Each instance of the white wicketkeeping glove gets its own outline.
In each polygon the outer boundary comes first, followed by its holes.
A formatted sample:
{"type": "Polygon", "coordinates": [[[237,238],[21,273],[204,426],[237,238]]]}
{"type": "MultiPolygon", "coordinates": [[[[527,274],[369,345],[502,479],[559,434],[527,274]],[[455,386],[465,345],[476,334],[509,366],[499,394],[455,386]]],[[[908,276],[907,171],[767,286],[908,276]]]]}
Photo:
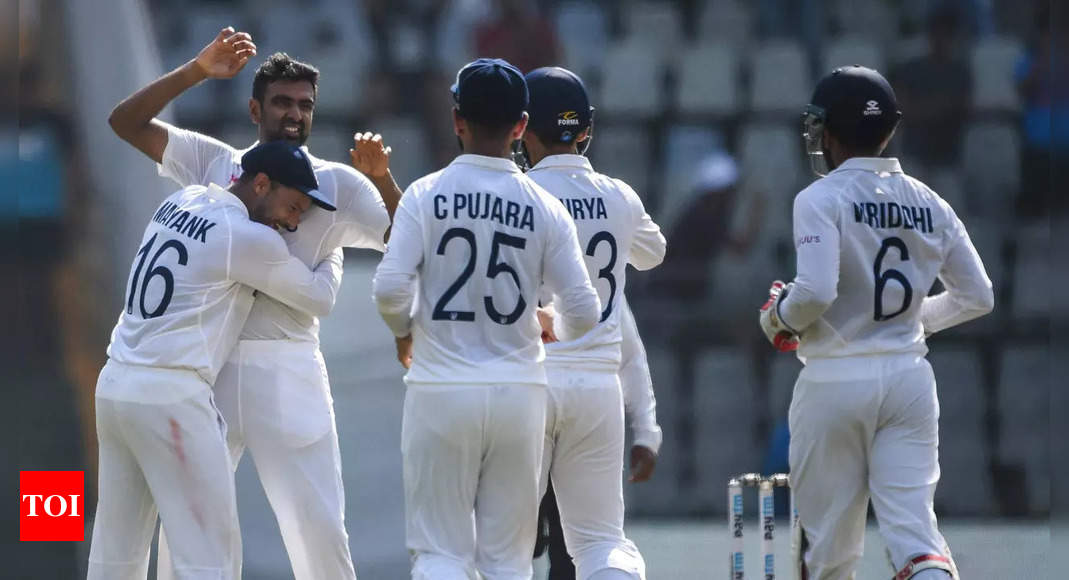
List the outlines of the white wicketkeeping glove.
{"type": "Polygon", "coordinates": [[[777,313],[778,302],[787,296],[793,284],[785,284],[781,281],[777,280],[772,283],[769,293],[769,300],[760,308],[759,321],[760,325],[766,336],[776,349],[781,352],[796,351],[799,343],[798,339],[780,320],[777,313]]]}

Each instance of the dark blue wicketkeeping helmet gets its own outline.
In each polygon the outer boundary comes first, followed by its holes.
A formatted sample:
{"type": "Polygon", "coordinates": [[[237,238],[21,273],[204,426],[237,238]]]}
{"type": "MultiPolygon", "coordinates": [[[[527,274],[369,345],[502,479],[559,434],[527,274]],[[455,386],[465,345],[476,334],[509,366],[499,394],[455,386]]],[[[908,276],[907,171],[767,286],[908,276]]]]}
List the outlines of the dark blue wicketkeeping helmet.
{"type": "Polygon", "coordinates": [[[856,65],[836,69],[818,82],[812,97],[803,114],[803,134],[813,170],[819,175],[825,175],[829,169],[827,162],[823,155],[822,140],[823,131],[827,130],[845,145],[854,148],[864,148],[875,147],[892,132],[901,116],[893,89],[885,78],[877,71],[856,65]]]}

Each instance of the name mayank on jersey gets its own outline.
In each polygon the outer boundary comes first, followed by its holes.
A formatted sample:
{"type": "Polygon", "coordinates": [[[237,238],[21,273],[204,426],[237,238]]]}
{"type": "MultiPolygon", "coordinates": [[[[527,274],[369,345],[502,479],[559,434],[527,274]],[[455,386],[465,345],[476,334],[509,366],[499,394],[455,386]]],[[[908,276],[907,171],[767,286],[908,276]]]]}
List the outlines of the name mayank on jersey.
{"type": "Polygon", "coordinates": [[[153,217],[153,221],[186,236],[206,244],[206,232],[218,224],[205,218],[194,216],[187,210],[179,210],[177,205],[169,201],[161,206],[153,217]]]}

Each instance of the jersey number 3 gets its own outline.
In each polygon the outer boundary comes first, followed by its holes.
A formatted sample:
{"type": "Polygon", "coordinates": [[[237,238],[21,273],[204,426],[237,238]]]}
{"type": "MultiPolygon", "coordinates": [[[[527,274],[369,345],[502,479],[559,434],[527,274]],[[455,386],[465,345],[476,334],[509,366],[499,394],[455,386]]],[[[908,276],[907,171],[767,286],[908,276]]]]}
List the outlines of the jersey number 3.
{"type": "Polygon", "coordinates": [[[898,250],[902,262],[910,260],[908,250],[903,240],[897,237],[890,237],[884,239],[874,261],[873,272],[875,281],[874,304],[874,320],[878,322],[888,320],[906,311],[911,305],[913,291],[909,280],[901,271],[891,268],[886,269],[881,273],[882,263],[889,249],[893,247],[898,250]],[[883,293],[889,280],[894,280],[902,286],[903,292],[902,304],[899,309],[885,315],[883,308],[883,293]]]}
{"type": "MultiPolygon", "coordinates": [[[[484,297],[484,307],[488,316],[496,323],[506,325],[515,323],[522,315],[526,308],[526,302],[522,295],[522,289],[518,273],[511,265],[499,259],[500,247],[504,245],[522,250],[526,248],[526,238],[509,235],[502,232],[495,232],[492,241],[490,256],[487,266],[486,277],[492,279],[503,273],[510,275],[520,293],[516,306],[511,312],[504,314],[497,310],[490,295],[484,297]]],[[[437,255],[444,255],[449,242],[456,237],[465,240],[470,246],[469,260],[459,277],[450,285],[436,303],[432,313],[432,320],[443,320],[471,322],[475,320],[475,311],[465,311],[447,310],[446,305],[458,293],[474,272],[476,264],[477,248],[474,231],[464,228],[454,227],[445,232],[436,250],[437,255]]]]}
{"type": "Polygon", "coordinates": [[[127,314],[133,314],[135,295],[139,295],[138,303],[141,316],[146,319],[159,317],[165,313],[171,301],[174,290],[174,277],[170,268],[162,265],[156,266],[157,262],[167,250],[172,249],[177,253],[178,264],[183,266],[187,264],[188,258],[188,252],[185,246],[179,241],[171,239],[165,242],[160,246],[148,264],[148,272],[138,288],[138,283],[145,265],[146,258],[151,251],[159,234],[157,233],[137,252],[140,257],[131,280],[126,307],[127,314]],[[157,277],[162,278],[164,284],[163,295],[160,301],[152,311],[148,311],[145,302],[145,294],[151,281],[157,277]]]}

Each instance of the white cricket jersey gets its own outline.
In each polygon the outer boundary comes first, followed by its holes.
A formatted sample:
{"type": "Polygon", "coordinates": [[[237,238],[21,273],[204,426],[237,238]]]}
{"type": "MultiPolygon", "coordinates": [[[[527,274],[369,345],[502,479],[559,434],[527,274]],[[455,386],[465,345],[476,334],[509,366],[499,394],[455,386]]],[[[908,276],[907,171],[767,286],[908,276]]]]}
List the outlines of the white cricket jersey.
{"type": "Polygon", "coordinates": [[[794,202],[794,230],[797,258],[797,273],[791,293],[779,303],[780,320],[800,334],[799,359],[907,352],[926,353],[925,335],[986,313],[993,303],[991,283],[963,225],[951,206],[923,183],[904,174],[896,158],[852,158],[799,193],[794,202]],[[940,296],[925,298],[938,276],[948,290],[940,296]]]}
{"type": "Polygon", "coordinates": [[[312,316],[328,312],[333,305],[341,273],[340,260],[326,260],[313,272],[288,252],[285,242],[273,228],[251,221],[246,207],[236,196],[214,184],[210,186],[189,186],[169,196],[153,214],[131,265],[123,310],[113,331],[107,353],[114,360],[131,365],[194,370],[207,384],[212,384],[235,343],[252,308],[254,288],[312,316]]]}
{"type": "MultiPolygon", "coordinates": [[[[319,190],[338,210],[331,212],[314,205],[302,215],[297,231],[282,233],[291,253],[310,267],[320,262],[336,249],[342,247],[356,247],[385,251],[384,236],[391,223],[383,200],[370,180],[352,167],[339,163],[319,159],[309,154],[319,185],[319,190]]],[[[226,188],[243,174],[240,163],[243,154],[256,145],[240,150],[207,136],[168,125],[168,143],[158,168],[160,175],[172,178],[182,186],[215,183],[226,188]]],[[[247,322],[241,334],[240,339],[286,339],[318,342],[319,319],[291,308],[268,296],[257,295],[247,322]]]]}
{"type": "Polygon", "coordinates": [[[573,223],[561,203],[528,178],[510,159],[464,154],[444,169],[415,181],[403,195],[397,211],[387,251],[374,276],[374,295],[382,316],[397,337],[413,334],[413,364],[406,377],[407,382],[460,383],[545,383],[544,354],[536,312],[539,289],[544,284],[559,296],[558,308],[564,325],[578,336],[592,328],[599,318],[600,302],[586,272],[573,223]]]}
{"type": "Polygon", "coordinates": [[[528,171],[527,175],[560,201],[574,220],[589,277],[597,290],[603,308],[598,326],[581,337],[569,336],[566,328],[553,328],[560,341],[546,345],[546,364],[560,364],[592,370],[618,371],[621,363],[621,304],[626,281],[626,267],[629,262],[639,270],[648,270],[660,264],[665,256],[666,242],[658,226],[646,212],[638,195],[625,182],[595,172],[587,158],[580,155],[566,154],[546,157],[528,171]]]}

